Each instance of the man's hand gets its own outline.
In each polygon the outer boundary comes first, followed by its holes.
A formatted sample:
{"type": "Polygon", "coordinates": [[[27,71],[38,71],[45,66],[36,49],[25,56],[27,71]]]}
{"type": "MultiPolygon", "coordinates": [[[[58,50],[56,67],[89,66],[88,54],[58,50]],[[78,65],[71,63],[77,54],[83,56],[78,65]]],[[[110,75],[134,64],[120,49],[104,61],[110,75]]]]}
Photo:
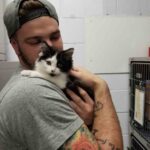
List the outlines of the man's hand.
{"type": "Polygon", "coordinates": [[[83,68],[78,67],[74,67],[70,72],[70,74],[83,82],[88,86],[92,88],[93,90],[95,83],[100,82],[104,82],[104,80],[98,77],[89,71],[83,68]]]}
{"type": "MultiPolygon", "coordinates": [[[[80,97],[72,91],[68,89],[67,92],[67,93],[71,98],[70,104],[71,106],[75,111],[84,121],[87,126],[88,124],[88,126],[93,124],[94,114],[95,100],[91,99],[91,98],[88,94],[84,89],[79,88],[79,90],[81,97],[80,97]]],[[[87,70],[83,68],[78,67],[74,67],[70,72],[70,75],[73,76],[81,81],[87,86],[89,87],[94,91],[96,85],[100,83],[103,87],[103,80],[98,77],[87,70]]]]}
{"type": "Polygon", "coordinates": [[[72,91],[68,89],[67,90],[67,94],[71,97],[70,104],[71,106],[75,111],[84,121],[87,126],[92,125],[94,116],[94,100],[92,100],[90,96],[89,96],[87,92],[79,87],[78,86],[79,90],[81,97],[80,97],[77,95],[72,91]]]}

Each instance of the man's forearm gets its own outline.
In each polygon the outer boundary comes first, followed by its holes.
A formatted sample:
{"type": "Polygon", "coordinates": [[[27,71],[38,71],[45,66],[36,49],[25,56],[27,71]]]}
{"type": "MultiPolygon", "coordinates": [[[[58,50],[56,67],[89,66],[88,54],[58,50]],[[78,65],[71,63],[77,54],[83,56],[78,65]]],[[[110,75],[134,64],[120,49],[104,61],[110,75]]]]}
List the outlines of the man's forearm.
{"type": "Polygon", "coordinates": [[[103,150],[123,150],[123,143],[120,125],[118,119],[114,106],[112,100],[109,89],[105,81],[100,81],[100,85],[98,80],[97,80],[94,88],[95,94],[95,113],[93,126],[92,131],[96,138],[102,149],[103,150]]]}

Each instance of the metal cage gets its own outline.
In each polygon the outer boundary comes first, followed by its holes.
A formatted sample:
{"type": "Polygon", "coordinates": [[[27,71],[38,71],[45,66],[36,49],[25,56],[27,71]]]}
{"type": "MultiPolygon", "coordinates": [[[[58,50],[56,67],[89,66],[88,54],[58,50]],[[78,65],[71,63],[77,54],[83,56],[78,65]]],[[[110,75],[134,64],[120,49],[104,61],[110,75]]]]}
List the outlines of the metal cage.
{"type": "Polygon", "coordinates": [[[150,142],[150,58],[148,57],[144,58],[130,58],[130,123],[133,129],[134,128],[149,144],[150,142]],[[144,116],[143,123],[142,125],[136,121],[134,117],[135,113],[135,89],[138,89],[144,92],[144,116]]]}

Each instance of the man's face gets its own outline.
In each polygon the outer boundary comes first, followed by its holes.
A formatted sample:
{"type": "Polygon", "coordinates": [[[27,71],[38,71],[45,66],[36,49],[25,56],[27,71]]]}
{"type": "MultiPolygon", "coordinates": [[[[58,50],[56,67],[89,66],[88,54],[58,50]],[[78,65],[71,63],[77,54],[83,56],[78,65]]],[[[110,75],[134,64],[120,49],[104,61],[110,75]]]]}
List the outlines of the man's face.
{"type": "Polygon", "coordinates": [[[42,42],[46,42],[49,46],[52,46],[58,49],[63,49],[63,44],[59,28],[57,21],[52,18],[51,18],[48,16],[43,16],[30,21],[29,21],[22,25],[22,27],[16,32],[16,36],[15,37],[12,41],[11,43],[17,54],[22,65],[26,68],[32,68],[33,65],[41,49],[41,46],[42,42]]]}

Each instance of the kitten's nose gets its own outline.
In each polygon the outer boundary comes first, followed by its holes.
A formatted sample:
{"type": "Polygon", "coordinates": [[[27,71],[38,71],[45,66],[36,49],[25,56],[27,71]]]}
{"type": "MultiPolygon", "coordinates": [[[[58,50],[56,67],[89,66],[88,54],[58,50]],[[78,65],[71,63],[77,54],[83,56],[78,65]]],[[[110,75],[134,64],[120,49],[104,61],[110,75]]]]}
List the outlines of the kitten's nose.
{"type": "Polygon", "coordinates": [[[55,71],[55,69],[52,69],[51,72],[54,73],[55,71]]]}
{"type": "Polygon", "coordinates": [[[55,69],[52,69],[50,74],[51,76],[55,76],[56,74],[55,73],[55,69]]]}

